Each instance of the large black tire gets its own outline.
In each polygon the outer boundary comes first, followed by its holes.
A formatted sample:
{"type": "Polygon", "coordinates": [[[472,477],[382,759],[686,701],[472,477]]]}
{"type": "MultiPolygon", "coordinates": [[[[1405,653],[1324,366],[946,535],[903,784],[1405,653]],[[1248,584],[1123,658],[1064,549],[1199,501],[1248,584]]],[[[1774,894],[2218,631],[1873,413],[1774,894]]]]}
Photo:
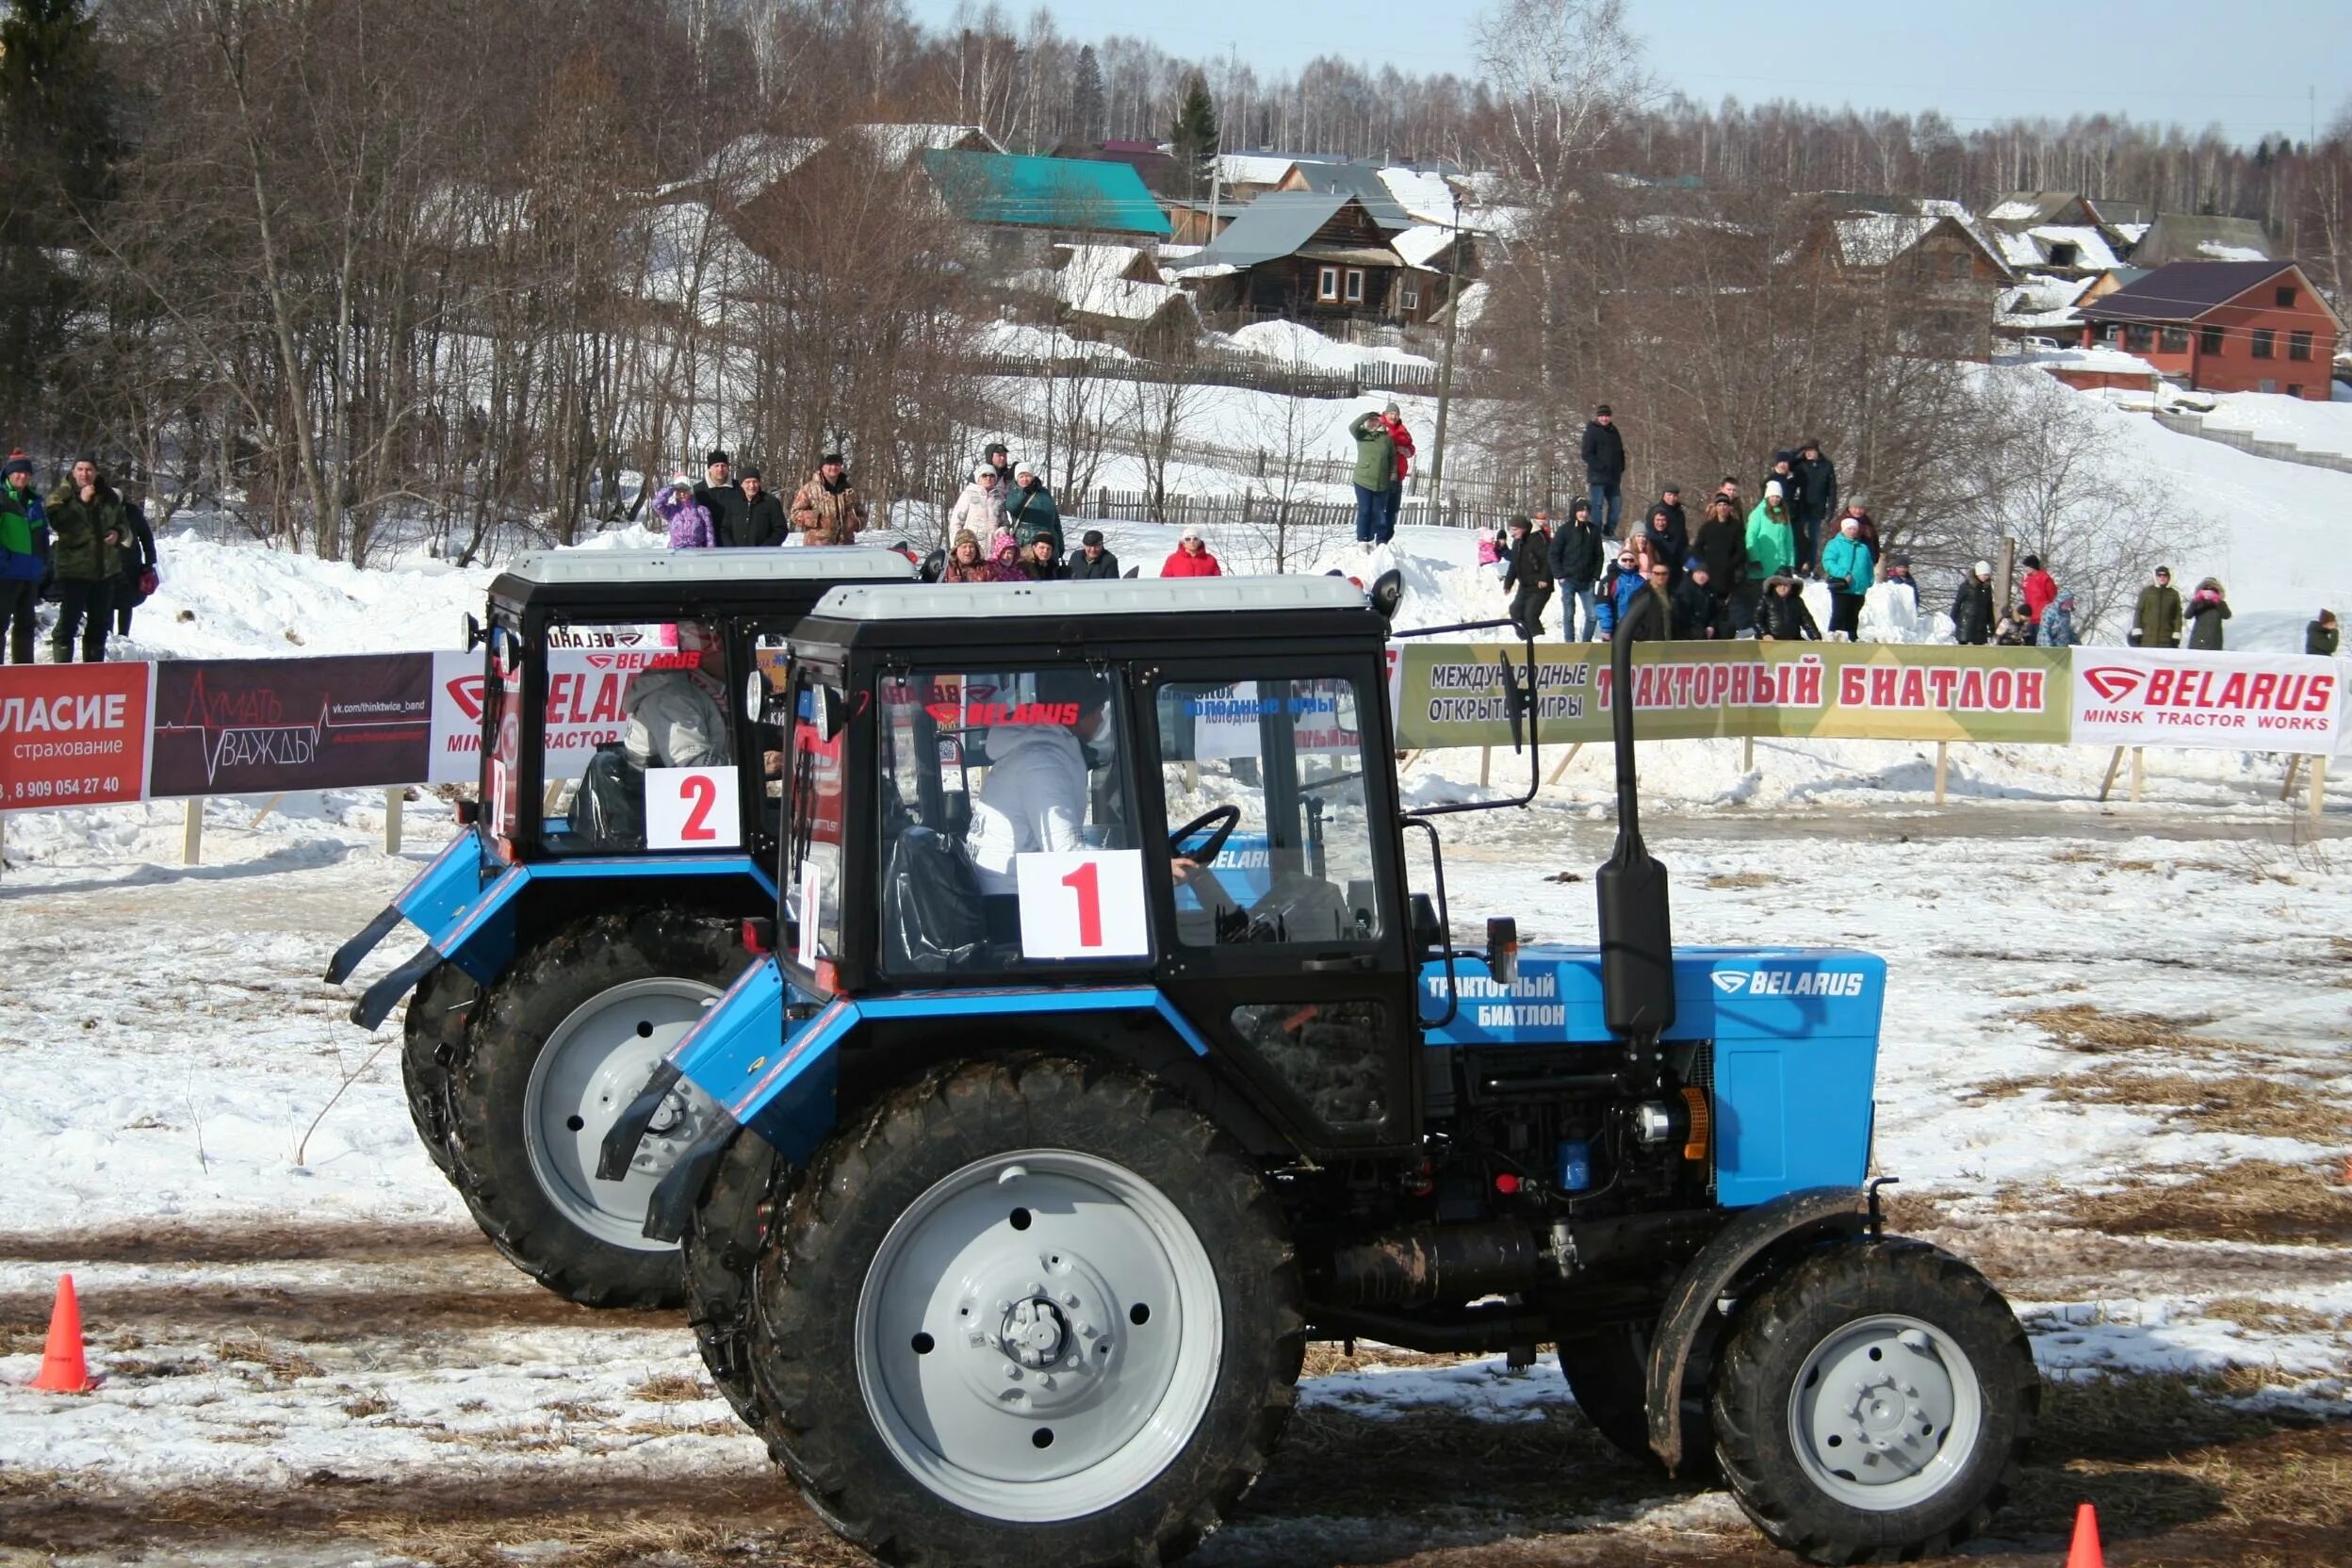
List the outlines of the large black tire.
{"type": "MultiPolygon", "coordinates": [[[[1172,1093],[1131,1072],[1067,1059],[1027,1057],[947,1068],[891,1096],[829,1140],[795,1191],[758,1273],[754,1346],[760,1389],[774,1404],[767,1435],[814,1509],[841,1534],[889,1562],[929,1568],[1067,1568],[1160,1563],[1195,1544],[1262,1473],[1291,1409],[1304,1348],[1299,1278],[1283,1222],[1266,1184],[1237,1144],[1172,1093]],[[1016,1523],[969,1511],[930,1489],[892,1453],[862,1390],[857,1348],[860,1298],[878,1248],[909,1207],[978,1163],[1020,1150],[1066,1151],[1140,1178],[1175,1209],[1207,1255],[1221,1306],[1219,1358],[1197,1423],[1161,1470],[1078,1517],[1016,1523]]],[[[1010,1229],[1023,1230],[1029,1211],[1010,1209],[1010,1229]]]]}
{"type": "MultiPolygon", "coordinates": [[[[2017,1483],[2038,1408],[2039,1384],[2026,1336],[2001,1296],[1975,1269],[1925,1243],[1890,1237],[1806,1256],[1742,1308],[1728,1336],[1712,1397],[1718,1460],[1734,1494],[1753,1521],[1774,1543],[1819,1563],[1894,1562],[1944,1554],[1984,1529],[2017,1483]],[[1832,1494],[1809,1475],[1797,1454],[1791,1407],[1805,1363],[1840,1330],[1881,1315],[1912,1320],[1940,1331],[1965,1358],[1981,1392],[1981,1414],[1974,1441],[1937,1490],[1906,1507],[1861,1507],[1832,1494]]],[[[1849,1449],[1867,1463],[1868,1448],[1858,1443],[1849,1449]]]]}
{"type": "Polygon", "coordinates": [[[649,909],[596,917],[565,929],[515,959],[491,988],[449,1086],[451,1175],[482,1231],[507,1258],[546,1286],[585,1306],[639,1308],[676,1307],[685,1298],[678,1249],[598,1237],[574,1218],[545,1189],[527,1148],[524,1109],[533,1066],[553,1034],[579,1009],[616,988],[646,980],[679,979],[722,991],[749,961],[733,921],[672,909],[649,909]]]}
{"type": "Polygon", "coordinates": [[[686,1308],[706,1368],[729,1404],[753,1430],[767,1434],[775,1411],[757,1381],[753,1343],[755,1314],[754,1272],[769,1242],[770,1228],[789,1192],[794,1170],[760,1135],[745,1128],[728,1144],[682,1240],[686,1308]]]}
{"type": "Polygon", "coordinates": [[[467,1028],[481,999],[481,987],[456,964],[445,962],[428,973],[410,997],[405,1011],[401,1063],[403,1086],[413,1123],[430,1157],[446,1177],[453,1175],[453,1158],[448,1145],[449,1123],[449,1091],[452,1069],[463,1059],[467,1028]]]}
{"type": "MultiPolygon", "coordinates": [[[[1650,1444],[1647,1412],[1649,1336],[1639,1325],[1616,1323],[1557,1344],[1560,1364],[1580,1412],[1605,1440],[1634,1462],[1663,1474],[1663,1465],[1650,1444]]],[[[1704,1330],[1686,1373],[1682,1414],[1683,1460],[1679,1474],[1685,1480],[1712,1478],[1713,1467],[1711,1421],[1702,1390],[1706,1387],[1705,1359],[1712,1348],[1704,1330]]]]}

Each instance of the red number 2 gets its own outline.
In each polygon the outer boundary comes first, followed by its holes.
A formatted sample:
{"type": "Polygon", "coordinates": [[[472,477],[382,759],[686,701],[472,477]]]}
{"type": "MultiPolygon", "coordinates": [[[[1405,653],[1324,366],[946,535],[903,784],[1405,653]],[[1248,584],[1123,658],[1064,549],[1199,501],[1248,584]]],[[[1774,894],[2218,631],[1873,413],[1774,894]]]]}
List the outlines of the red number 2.
{"type": "Polygon", "coordinates": [[[1103,945],[1103,939],[1098,869],[1095,863],[1089,861],[1062,878],[1062,885],[1071,888],[1077,895],[1079,925],[1079,945],[1084,948],[1097,948],[1103,945]]]}
{"type": "Polygon", "coordinates": [[[713,841],[717,837],[716,830],[708,820],[717,799],[717,786],[709,776],[694,774],[681,779],[681,792],[690,808],[679,835],[682,841],[713,841]]]}

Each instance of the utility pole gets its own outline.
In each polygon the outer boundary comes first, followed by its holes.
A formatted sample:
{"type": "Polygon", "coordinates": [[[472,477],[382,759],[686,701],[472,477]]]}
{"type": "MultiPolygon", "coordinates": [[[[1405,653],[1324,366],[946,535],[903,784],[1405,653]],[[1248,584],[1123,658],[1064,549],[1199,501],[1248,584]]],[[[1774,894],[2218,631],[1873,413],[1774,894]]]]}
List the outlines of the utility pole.
{"type": "Polygon", "coordinates": [[[1433,516],[1443,519],[1443,482],[1453,369],[1460,318],[1462,260],[1462,192],[1454,191],[1451,255],[1449,272],[1446,328],[1442,351],[1438,402],[1429,472],[1429,502],[1433,516]]]}

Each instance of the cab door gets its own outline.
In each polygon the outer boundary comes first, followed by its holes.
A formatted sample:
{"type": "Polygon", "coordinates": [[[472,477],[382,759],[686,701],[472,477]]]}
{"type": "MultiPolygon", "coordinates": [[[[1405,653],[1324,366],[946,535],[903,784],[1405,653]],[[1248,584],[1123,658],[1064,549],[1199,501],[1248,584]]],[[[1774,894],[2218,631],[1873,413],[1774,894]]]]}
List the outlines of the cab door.
{"type": "Polygon", "coordinates": [[[1168,845],[1151,857],[1160,932],[1158,977],[1168,997],[1310,1149],[1404,1152],[1417,1143],[1415,990],[1407,955],[1393,783],[1379,675],[1372,662],[1335,657],[1327,662],[1169,662],[1139,672],[1138,710],[1152,763],[1143,769],[1145,842],[1168,845]]]}

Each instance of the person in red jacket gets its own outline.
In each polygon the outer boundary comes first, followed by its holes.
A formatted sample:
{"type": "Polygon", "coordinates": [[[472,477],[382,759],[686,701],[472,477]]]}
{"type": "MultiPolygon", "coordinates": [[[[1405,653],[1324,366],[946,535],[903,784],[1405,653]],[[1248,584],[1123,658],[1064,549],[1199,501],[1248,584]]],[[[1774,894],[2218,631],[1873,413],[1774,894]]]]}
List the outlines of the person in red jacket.
{"type": "Polygon", "coordinates": [[[1177,548],[1164,562],[1160,575],[1164,578],[1203,578],[1222,575],[1221,564],[1207,549],[1202,536],[1197,527],[1188,525],[1182,531],[1177,548]]]}
{"type": "Polygon", "coordinates": [[[2059,591],[2053,576],[2046,571],[2038,555],[2029,554],[2022,559],[2026,570],[2019,586],[2020,596],[2024,602],[2029,622],[2037,626],[2045,609],[2056,599],[2059,591]]]}

